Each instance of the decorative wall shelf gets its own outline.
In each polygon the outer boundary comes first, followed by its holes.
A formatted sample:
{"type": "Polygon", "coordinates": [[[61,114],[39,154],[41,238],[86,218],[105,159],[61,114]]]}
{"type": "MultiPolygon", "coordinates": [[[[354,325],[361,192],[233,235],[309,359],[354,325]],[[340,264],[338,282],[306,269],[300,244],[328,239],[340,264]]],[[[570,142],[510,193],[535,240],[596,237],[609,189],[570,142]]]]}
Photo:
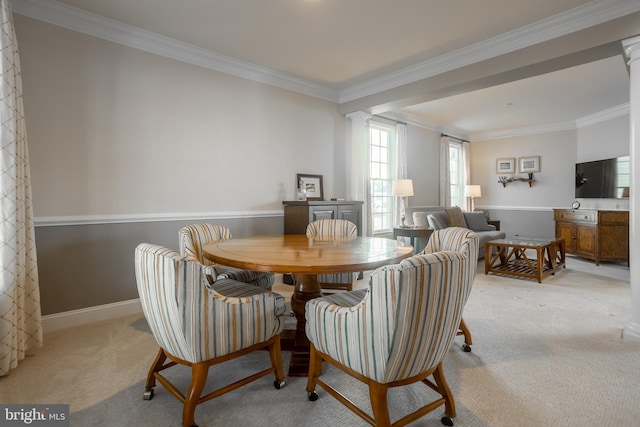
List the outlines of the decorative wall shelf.
{"type": "Polygon", "coordinates": [[[533,173],[529,173],[527,178],[514,176],[509,177],[505,176],[500,176],[498,182],[502,184],[504,188],[505,186],[506,188],[506,184],[513,182],[527,182],[530,188],[531,186],[532,188],[532,183],[536,181],[535,180],[533,176],[533,173]]]}

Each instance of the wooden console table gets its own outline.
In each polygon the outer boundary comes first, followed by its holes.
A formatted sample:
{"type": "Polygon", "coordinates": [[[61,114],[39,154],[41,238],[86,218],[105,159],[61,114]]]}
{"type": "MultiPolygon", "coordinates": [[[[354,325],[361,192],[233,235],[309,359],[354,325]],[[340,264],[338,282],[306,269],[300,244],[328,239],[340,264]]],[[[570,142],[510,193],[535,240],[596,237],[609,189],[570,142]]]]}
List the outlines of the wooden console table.
{"type": "Polygon", "coordinates": [[[535,279],[541,284],[543,277],[553,274],[561,268],[565,268],[565,242],[563,238],[551,239],[544,239],[523,237],[492,240],[485,243],[485,274],[494,273],[524,278],[535,279]],[[527,250],[534,250],[537,256],[532,260],[527,254],[527,250]],[[498,249],[494,254],[494,248],[498,249]]]}
{"type": "Polygon", "coordinates": [[[556,237],[565,239],[567,253],[594,260],[597,266],[601,261],[626,261],[629,266],[629,211],[617,210],[575,209],[554,209],[555,231],[556,237]]]}
{"type": "Polygon", "coordinates": [[[344,219],[353,222],[356,226],[358,231],[357,235],[362,236],[362,207],[364,202],[360,201],[283,201],[284,211],[284,234],[305,234],[307,225],[317,220],[324,219],[344,219]]]}

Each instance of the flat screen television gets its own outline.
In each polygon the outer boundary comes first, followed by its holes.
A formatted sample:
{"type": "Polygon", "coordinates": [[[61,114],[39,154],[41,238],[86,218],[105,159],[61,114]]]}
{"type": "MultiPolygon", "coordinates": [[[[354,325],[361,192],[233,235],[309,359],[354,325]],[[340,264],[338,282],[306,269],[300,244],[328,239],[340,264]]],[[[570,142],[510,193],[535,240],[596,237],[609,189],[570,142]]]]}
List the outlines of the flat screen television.
{"type": "Polygon", "coordinates": [[[629,156],[622,157],[579,163],[575,165],[575,198],[629,198],[630,170],[629,156]]]}

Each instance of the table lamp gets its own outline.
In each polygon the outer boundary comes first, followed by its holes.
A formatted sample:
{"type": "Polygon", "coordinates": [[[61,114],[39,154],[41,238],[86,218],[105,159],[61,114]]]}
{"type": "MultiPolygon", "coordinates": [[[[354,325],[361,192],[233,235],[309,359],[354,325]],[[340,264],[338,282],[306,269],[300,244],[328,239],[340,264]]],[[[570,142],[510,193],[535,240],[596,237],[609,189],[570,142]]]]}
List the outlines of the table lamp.
{"type": "Polygon", "coordinates": [[[392,181],[392,195],[400,197],[402,205],[401,206],[401,222],[400,227],[408,227],[405,223],[405,197],[414,195],[412,179],[400,179],[392,181]]]}
{"type": "Polygon", "coordinates": [[[471,209],[472,213],[475,209],[474,204],[474,198],[478,198],[481,197],[481,186],[479,185],[465,185],[464,197],[468,197],[471,198],[471,209]]]}

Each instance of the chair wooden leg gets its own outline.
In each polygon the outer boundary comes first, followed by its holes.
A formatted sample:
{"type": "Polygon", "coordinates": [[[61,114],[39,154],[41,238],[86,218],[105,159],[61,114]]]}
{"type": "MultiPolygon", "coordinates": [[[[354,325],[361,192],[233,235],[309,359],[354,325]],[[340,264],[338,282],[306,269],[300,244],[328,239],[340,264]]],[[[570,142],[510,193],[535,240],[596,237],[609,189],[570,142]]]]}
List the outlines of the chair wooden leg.
{"type": "Polygon", "coordinates": [[[316,382],[315,379],[321,375],[322,363],[322,359],[318,355],[316,350],[313,344],[310,344],[310,356],[309,367],[308,380],[306,390],[309,394],[315,391],[316,382]]]}
{"type": "Polygon", "coordinates": [[[388,387],[387,385],[372,381],[369,381],[369,390],[372,409],[376,427],[387,427],[391,425],[389,412],[388,409],[387,395],[388,387]]]}
{"type": "Polygon", "coordinates": [[[162,370],[162,367],[167,357],[163,349],[160,348],[156,357],[149,371],[147,378],[145,389],[146,391],[150,391],[155,387],[156,383],[156,378],[154,374],[162,370]]]}
{"type": "Polygon", "coordinates": [[[472,345],[472,339],[470,331],[463,318],[461,318],[460,325],[459,327],[462,332],[464,336],[465,342],[468,346],[472,345]]]}
{"type": "Polygon", "coordinates": [[[277,336],[273,343],[269,344],[269,352],[272,366],[275,370],[276,382],[282,386],[284,385],[284,378],[285,380],[284,372],[282,364],[281,347],[280,336],[277,336]]]}
{"type": "Polygon", "coordinates": [[[192,372],[191,382],[184,401],[182,423],[183,427],[190,427],[195,426],[195,410],[205,385],[207,379],[209,366],[207,363],[196,363],[191,366],[192,372]]]}
{"type": "Polygon", "coordinates": [[[454,418],[456,417],[456,411],[454,398],[448,385],[445,378],[443,368],[441,362],[432,374],[438,389],[438,392],[442,395],[445,400],[445,412],[449,417],[454,418]]]}

